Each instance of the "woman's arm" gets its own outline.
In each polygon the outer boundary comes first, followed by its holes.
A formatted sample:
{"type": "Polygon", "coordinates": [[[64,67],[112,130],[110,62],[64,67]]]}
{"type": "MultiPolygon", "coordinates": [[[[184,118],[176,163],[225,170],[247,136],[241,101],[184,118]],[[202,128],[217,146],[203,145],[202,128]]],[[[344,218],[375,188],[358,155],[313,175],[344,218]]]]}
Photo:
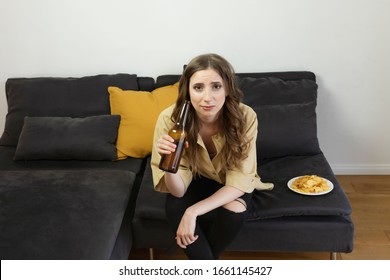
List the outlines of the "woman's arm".
{"type": "MultiPolygon", "coordinates": [[[[244,194],[244,192],[236,188],[229,186],[224,186],[208,198],[204,199],[189,207],[188,207],[183,216],[177,230],[176,235],[176,241],[178,245],[182,248],[186,248],[186,246],[194,242],[199,237],[195,235],[196,218],[199,216],[209,212],[221,206],[226,206],[244,194]]],[[[242,204],[237,202],[240,207],[244,207],[242,204]]],[[[234,210],[234,208],[229,208],[230,210],[234,210]]]]}
{"type": "Polygon", "coordinates": [[[179,198],[184,196],[184,195],[186,191],[185,185],[181,177],[177,173],[175,174],[167,172],[166,171],[164,176],[165,184],[167,186],[168,190],[171,194],[172,195],[179,198]]]}
{"type": "Polygon", "coordinates": [[[189,212],[196,216],[196,217],[202,215],[211,211],[221,206],[227,205],[229,203],[235,200],[244,194],[244,192],[236,188],[229,186],[224,186],[206,199],[202,200],[188,208],[186,212],[189,212]]]}

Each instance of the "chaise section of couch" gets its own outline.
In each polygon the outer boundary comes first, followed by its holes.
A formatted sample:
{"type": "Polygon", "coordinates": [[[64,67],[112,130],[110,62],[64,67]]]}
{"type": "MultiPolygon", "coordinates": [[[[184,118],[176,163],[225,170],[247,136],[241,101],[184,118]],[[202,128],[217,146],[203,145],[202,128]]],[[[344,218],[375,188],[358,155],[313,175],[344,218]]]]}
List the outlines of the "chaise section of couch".
{"type": "Polygon", "coordinates": [[[126,258],[128,254],[126,247],[130,246],[124,237],[122,231],[130,235],[130,230],[123,223],[123,218],[127,216],[127,206],[135,179],[135,173],[122,170],[87,170],[22,170],[0,171],[0,187],[1,207],[0,211],[1,223],[1,240],[0,255],[1,259],[106,259],[122,257],[126,258]]]}
{"type": "MultiPolygon", "coordinates": [[[[342,188],[337,181],[327,160],[320,148],[317,136],[316,110],[317,100],[317,87],[315,75],[311,72],[278,72],[274,73],[237,73],[239,84],[244,94],[244,102],[252,107],[257,113],[259,124],[257,143],[258,172],[264,182],[274,183],[274,189],[270,191],[254,191],[252,206],[249,210],[247,219],[240,233],[227,250],[236,251],[279,252],[331,252],[331,258],[335,258],[337,252],[349,252],[353,251],[354,227],[351,217],[351,206],[342,188]],[[288,188],[287,184],[290,179],[304,175],[317,175],[327,179],[333,183],[334,189],[329,193],[322,195],[305,195],[294,192],[288,188]]],[[[174,234],[167,225],[164,208],[166,194],[154,192],[150,165],[148,161],[138,197],[133,222],[134,248],[149,248],[152,256],[154,248],[163,250],[168,253],[178,248],[175,242],[174,234]]],[[[174,75],[165,75],[157,78],[157,86],[174,83],[179,77],[174,75]]]]}

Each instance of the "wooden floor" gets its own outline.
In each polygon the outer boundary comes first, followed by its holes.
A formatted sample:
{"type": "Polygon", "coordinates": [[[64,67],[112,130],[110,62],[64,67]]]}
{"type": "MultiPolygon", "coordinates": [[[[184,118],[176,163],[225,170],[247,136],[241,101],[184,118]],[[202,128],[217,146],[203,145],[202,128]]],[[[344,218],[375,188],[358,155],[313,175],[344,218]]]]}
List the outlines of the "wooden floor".
{"type": "MultiPolygon", "coordinates": [[[[345,253],[337,254],[337,259],[350,260],[390,260],[390,175],[338,175],[337,178],[349,198],[353,210],[352,217],[355,227],[355,239],[353,252],[346,254],[345,253]]],[[[221,259],[233,259],[242,260],[265,259],[271,260],[278,259],[313,260],[329,259],[331,255],[327,252],[321,253],[259,253],[237,252],[226,252],[222,254],[221,259]]],[[[168,255],[163,252],[154,251],[154,259],[187,259],[185,255],[179,250],[168,255]]],[[[130,255],[129,259],[149,259],[149,250],[133,250],[130,255]]]]}

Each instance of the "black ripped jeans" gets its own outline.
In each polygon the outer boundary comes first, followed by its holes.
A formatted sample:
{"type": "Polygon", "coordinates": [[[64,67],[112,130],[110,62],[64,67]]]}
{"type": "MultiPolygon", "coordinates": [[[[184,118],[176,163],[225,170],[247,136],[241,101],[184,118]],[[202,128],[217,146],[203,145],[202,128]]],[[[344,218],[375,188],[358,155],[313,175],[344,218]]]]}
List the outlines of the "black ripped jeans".
{"type": "MultiPolygon", "coordinates": [[[[246,216],[247,211],[236,213],[222,207],[216,209],[198,217],[196,222],[195,235],[199,235],[198,239],[184,250],[189,259],[218,259],[220,254],[234,239],[240,230],[246,216]]],[[[204,177],[200,177],[193,180],[189,186],[187,191],[183,197],[178,198],[168,194],[166,201],[166,213],[168,221],[175,234],[182,217],[187,208],[200,201],[208,197],[224,186],[204,177]]],[[[247,209],[249,210],[252,194],[246,193],[239,198],[245,201],[247,209]]]]}

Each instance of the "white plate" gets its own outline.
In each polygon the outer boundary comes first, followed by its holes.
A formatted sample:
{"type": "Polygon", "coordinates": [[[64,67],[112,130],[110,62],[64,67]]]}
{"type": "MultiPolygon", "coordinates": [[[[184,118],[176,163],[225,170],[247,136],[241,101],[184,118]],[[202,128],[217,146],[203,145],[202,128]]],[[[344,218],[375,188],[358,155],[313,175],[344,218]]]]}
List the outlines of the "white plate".
{"type": "Polygon", "coordinates": [[[288,181],[287,185],[289,189],[297,193],[305,195],[314,196],[323,195],[328,193],[332,191],[334,187],[333,183],[327,179],[320,177],[325,180],[327,184],[330,188],[331,189],[322,192],[314,193],[301,192],[301,191],[294,189],[291,187],[294,181],[299,178],[304,176],[298,176],[293,178],[288,181]]]}

